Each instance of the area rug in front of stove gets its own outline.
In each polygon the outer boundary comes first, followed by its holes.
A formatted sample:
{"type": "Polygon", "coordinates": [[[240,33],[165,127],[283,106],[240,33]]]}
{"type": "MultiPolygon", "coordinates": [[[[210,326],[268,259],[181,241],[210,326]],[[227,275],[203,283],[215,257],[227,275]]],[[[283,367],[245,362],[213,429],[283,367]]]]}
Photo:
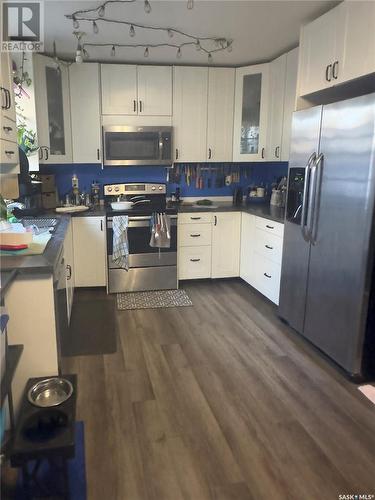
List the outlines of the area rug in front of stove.
{"type": "Polygon", "coordinates": [[[117,293],[117,310],[123,310],[148,309],[158,308],[179,307],[194,306],[185,290],[180,289],[178,290],[169,290],[153,291],[135,292],[117,293]]]}

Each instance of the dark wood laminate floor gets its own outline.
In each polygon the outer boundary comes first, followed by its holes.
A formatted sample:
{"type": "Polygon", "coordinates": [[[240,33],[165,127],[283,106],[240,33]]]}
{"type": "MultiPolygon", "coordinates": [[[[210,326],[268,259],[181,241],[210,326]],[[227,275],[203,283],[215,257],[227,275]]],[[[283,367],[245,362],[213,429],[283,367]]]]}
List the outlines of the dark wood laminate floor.
{"type": "Polygon", "coordinates": [[[276,317],[275,308],[241,282],[234,281],[192,283],[184,285],[195,307],[132,311],[115,311],[118,334],[118,352],[114,354],[68,358],[64,359],[65,369],[79,374],[78,417],[84,420],[88,490],[90,500],[159,500],[200,499],[233,500],[263,499],[332,500],[344,493],[375,493],[375,407],[358,390],[276,317]]]}

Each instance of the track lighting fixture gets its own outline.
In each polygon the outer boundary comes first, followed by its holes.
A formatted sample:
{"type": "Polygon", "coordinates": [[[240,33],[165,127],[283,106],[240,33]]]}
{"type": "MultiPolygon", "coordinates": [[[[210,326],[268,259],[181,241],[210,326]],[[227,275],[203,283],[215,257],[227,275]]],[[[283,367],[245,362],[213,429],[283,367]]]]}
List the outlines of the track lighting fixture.
{"type": "Polygon", "coordinates": [[[149,55],[149,49],[150,48],[146,47],[144,52],[144,56],[146,59],[149,55]]]}
{"type": "Polygon", "coordinates": [[[208,56],[208,62],[210,65],[213,61],[213,58],[211,53],[209,53],[208,56]]]}
{"type": "Polygon", "coordinates": [[[187,7],[189,10],[193,9],[194,5],[194,0],[187,0],[187,7]]]}
{"type": "Polygon", "coordinates": [[[104,3],[98,10],[98,14],[100,17],[104,17],[105,13],[105,8],[104,3]]]}
{"type": "Polygon", "coordinates": [[[79,23],[77,19],[76,20],[75,16],[73,16],[73,28],[75,29],[79,29],[79,23]]]}
{"type": "Polygon", "coordinates": [[[182,54],[181,52],[181,48],[179,47],[177,51],[177,55],[176,53],[177,58],[181,58],[182,54]]]}
{"type": "Polygon", "coordinates": [[[112,45],[111,51],[110,55],[112,56],[110,57],[115,57],[116,53],[116,50],[114,45],[112,45]]]}
{"type": "Polygon", "coordinates": [[[144,3],[144,9],[147,14],[149,14],[151,11],[151,3],[150,5],[149,0],[145,0],[144,3]]]}
{"type": "Polygon", "coordinates": [[[174,35],[172,30],[170,29],[168,29],[167,32],[169,37],[172,38],[174,35]]]}
{"type": "Polygon", "coordinates": [[[93,30],[94,34],[98,34],[99,33],[99,29],[97,24],[94,20],[93,22],[93,30]]]}
{"type": "Polygon", "coordinates": [[[195,43],[195,47],[197,51],[200,51],[201,49],[200,41],[198,39],[195,43]]]}
{"type": "Polygon", "coordinates": [[[131,25],[130,28],[129,33],[130,37],[134,37],[135,35],[135,29],[133,25],[131,25]]]}

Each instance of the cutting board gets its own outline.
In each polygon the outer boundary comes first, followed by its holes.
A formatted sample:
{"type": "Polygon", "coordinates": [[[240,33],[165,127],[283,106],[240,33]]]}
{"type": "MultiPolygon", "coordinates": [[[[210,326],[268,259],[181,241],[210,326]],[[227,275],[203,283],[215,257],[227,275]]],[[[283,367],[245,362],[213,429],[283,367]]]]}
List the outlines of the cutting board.
{"type": "Polygon", "coordinates": [[[0,250],[0,256],[20,256],[37,255],[42,255],[52,235],[48,231],[39,235],[33,235],[33,241],[30,243],[28,248],[23,250],[15,251],[14,250],[10,251],[0,250]]]}

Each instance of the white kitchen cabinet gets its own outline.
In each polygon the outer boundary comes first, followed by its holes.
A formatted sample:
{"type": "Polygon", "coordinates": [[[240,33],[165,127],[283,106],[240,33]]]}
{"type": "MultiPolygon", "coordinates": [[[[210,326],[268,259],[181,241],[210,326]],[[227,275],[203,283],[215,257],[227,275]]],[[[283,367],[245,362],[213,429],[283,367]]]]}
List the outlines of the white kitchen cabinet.
{"type": "Polygon", "coordinates": [[[137,115],[137,67],[134,65],[110,64],[101,64],[101,82],[102,104],[102,114],[117,115],[137,115]]]}
{"type": "Polygon", "coordinates": [[[242,213],[241,228],[241,240],[240,263],[240,277],[245,281],[250,284],[255,282],[254,254],[255,248],[255,216],[247,213],[242,213]]]}
{"type": "Polygon", "coordinates": [[[233,149],[233,161],[238,162],[260,161],[265,160],[267,133],[268,105],[269,93],[269,64],[261,64],[236,69],[235,101],[234,118],[233,149]]]}
{"type": "Polygon", "coordinates": [[[74,63],[69,68],[70,97],[71,113],[72,143],[73,163],[96,163],[101,161],[101,135],[100,112],[99,64],[93,63],[78,64],[74,63]]]}
{"type": "Polygon", "coordinates": [[[113,64],[101,64],[102,115],[133,115],[156,116],[170,116],[172,113],[172,68],[163,66],[144,66],[113,64]]]}
{"type": "Polygon", "coordinates": [[[281,265],[267,258],[263,255],[256,252],[254,254],[255,282],[253,285],[257,290],[273,302],[278,305],[279,301],[280,280],[281,274],[281,265]]]}
{"type": "Polygon", "coordinates": [[[341,5],[340,30],[343,34],[341,39],[343,43],[343,48],[338,64],[337,73],[339,82],[344,82],[375,72],[375,1],[346,1],[341,5]]]}
{"type": "Polygon", "coordinates": [[[15,110],[15,102],[13,89],[12,72],[12,63],[10,53],[6,52],[0,52],[0,139],[0,174],[14,175],[19,173],[19,161],[17,137],[16,117],[15,110]]]}
{"type": "Polygon", "coordinates": [[[211,278],[222,278],[239,276],[240,250],[241,226],[241,212],[219,212],[214,214],[214,221],[212,229],[212,257],[211,278]]]}
{"type": "Polygon", "coordinates": [[[207,157],[207,103],[208,81],[208,68],[202,67],[174,67],[173,96],[173,117],[175,156],[175,161],[199,162],[204,161],[207,157]]]}
{"type": "Polygon", "coordinates": [[[148,116],[172,116],[172,67],[164,66],[137,66],[138,84],[138,114],[148,116]]]}
{"type": "Polygon", "coordinates": [[[266,147],[266,158],[270,161],[280,161],[281,157],[281,152],[283,128],[284,105],[286,74],[286,62],[287,56],[285,53],[270,63],[270,75],[268,117],[268,135],[266,147]]]}
{"type": "Polygon", "coordinates": [[[39,163],[72,163],[72,158],[71,124],[70,111],[69,82],[68,67],[62,63],[58,66],[52,58],[38,54],[33,54],[33,67],[35,91],[36,112],[38,143],[40,147],[40,156],[39,163]]]}
{"type": "Polygon", "coordinates": [[[106,246],[105,217],[76,217],[72,218],[73,226],[73,240],[74,268],[75,286],[79,287],[102,286],[106,286],[106,246]]]}
{"type": "Polygon", "coordinates": [[[74,292],[74,264],[73,241],[73,225],[71,220],[67,229],[64,241],[64,255],[66,274],[66,283],[67,305],[67,309],[68,323],[70,323],[71,314],[73,302],[74,292]]]}
{"type": "Polygon", "coordinates": [[[180,247],[178,254],[178,275],[180,280],[200,279],[211,278],[211,246],[196,246],[190,247],[180,247]]]}
{"type": "Polygon", "coordinates": [[[289,161],[291,134],[291,129],[293,116],[296,106],[297,76],[298,74],[298,57],[299,49],[296,48],[286,54],[286,70],[285,87],[284,102],[283,123],[282,134],[281,157],[281,161],[289,161]]]}
{"type": "Polygon", "coordinates": [[[373,1],[363,2],[344,1],[336,7],[312,22],[302,27],[300,41],[299,82],[298,87],[299,97],[375,72],[375,56],[374,52],[375,40],[375,6],[373,1]]]}
{"type": "Polygon", "coordinates": [[[207,161],[218,162],[232,162],[233,128],[234,96],[235,72],[234,68],[209,68],[208,75],[208,108],[207,131],[207,161]]]}

